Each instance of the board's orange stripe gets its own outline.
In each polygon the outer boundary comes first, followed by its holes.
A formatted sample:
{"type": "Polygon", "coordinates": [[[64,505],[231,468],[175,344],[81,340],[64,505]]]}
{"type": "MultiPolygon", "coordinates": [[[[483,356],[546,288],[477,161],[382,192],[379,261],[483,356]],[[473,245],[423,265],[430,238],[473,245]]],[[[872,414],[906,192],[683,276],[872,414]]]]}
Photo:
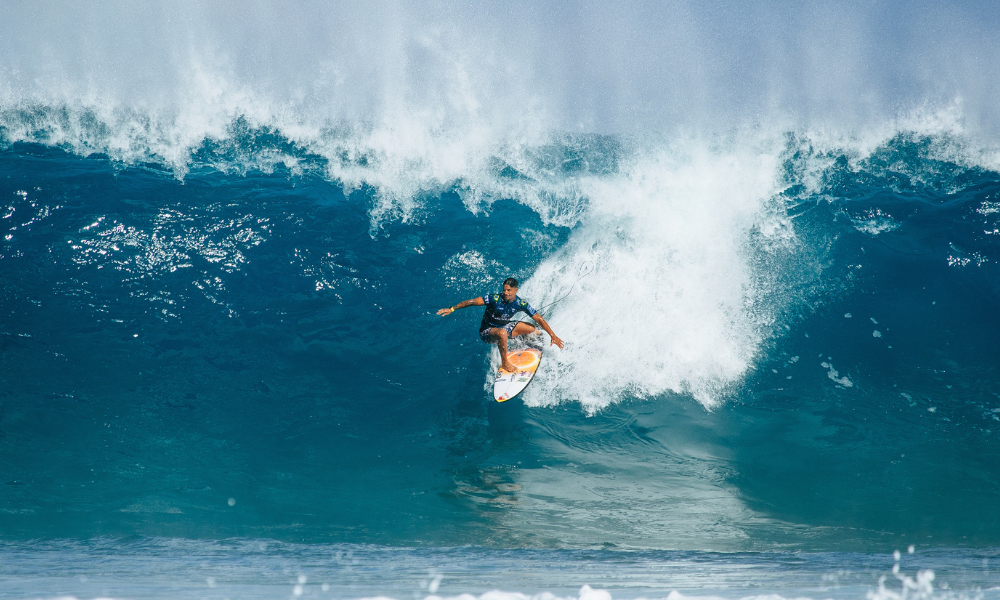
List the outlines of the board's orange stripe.
{"type": "Polygon", "coordinates": [[[534,352],[526,351],[521,351],[513,354],[509,357],[510,361],[515,367],[522,368],[529,368],[538,362],[539,358],[534,352]]]}

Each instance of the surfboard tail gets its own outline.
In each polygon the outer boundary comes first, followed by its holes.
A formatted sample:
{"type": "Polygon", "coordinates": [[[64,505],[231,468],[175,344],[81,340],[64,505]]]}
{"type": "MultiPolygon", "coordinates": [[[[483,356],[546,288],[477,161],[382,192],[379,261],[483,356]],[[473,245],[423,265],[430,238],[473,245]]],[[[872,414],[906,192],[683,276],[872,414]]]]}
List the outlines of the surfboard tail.
{"type": "Polygon", "coordinates": [[[518,369],[512,373],[503,372],[498,370],[494,383],[494,399],[498,402],[504,402],[515,397],[523,391],[533,377],[539,365],[542,351],[530,348],[516,352],[508,353],[508,360],[518,369]]]}

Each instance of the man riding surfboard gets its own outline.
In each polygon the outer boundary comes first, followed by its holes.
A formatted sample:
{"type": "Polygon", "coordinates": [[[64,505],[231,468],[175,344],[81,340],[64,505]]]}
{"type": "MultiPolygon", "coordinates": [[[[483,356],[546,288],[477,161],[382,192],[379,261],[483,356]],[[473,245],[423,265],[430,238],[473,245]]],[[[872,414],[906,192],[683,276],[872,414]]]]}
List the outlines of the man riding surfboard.
{"type": "Polygon", "coordinates": [[[452,307],[441,309],[436,313],[441,316],[448,316],[456,310],[470,306],[486,306],[479,332],[480,338],[487,343],[497,343],[502,361],[500,371],[511,372],[517,370],[509,361],[507,353],[507,339],[535,332],[537,328],[525,322],[513,322],[512,318],[518,312],[525,312],[551,336],[551,344],[563,348],[565,343],[556,336],[544,318],[525,301],[517,296],[518,281],[512,276],[503,282],[503,291],[499,294],[491,294],[464,301],[452,307]]]}

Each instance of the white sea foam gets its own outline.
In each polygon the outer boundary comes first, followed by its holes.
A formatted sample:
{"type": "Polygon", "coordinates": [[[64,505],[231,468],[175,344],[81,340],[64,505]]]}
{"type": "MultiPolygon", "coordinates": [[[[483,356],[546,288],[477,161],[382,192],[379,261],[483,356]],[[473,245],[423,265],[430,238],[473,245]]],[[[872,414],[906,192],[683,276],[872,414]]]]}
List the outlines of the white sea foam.
{"type": "Polygon", "coordinates": [[[892,231],[898,228],[900,224],[892,219],[890,215],[884,213],[879,209],[871,209],[856,217],[852,217],[852,221],[858,230],[873,236],[886,232],[892,231]]]}
{"type": "Polygon", "coordinates": [[[525,294],[545,294],[536,304],[541,306],[568,291],[578,276],[578,265],[591,260],[596,266],[593,274],[582,281],[572,295],[552,308],[549,317],[557,333],[568,343],[567,350],[550,352],[547,367],[525,398],[532,404],[546,404],[558,399],[575,399],[592,412],[625,394],[648,396],[670,392],[691,394],[707,407],[714,406],[726,386],[739,379],[754,358],[781,308],[762,302],[772,282],[752,265],[754,252],[763,250],[779,262],[798,244],[790,222],[770,201],[778,186],[776,167],[778,147],[773,150],[710,152],[694,140],[687,149],[649,153],[636,158],[613,177],[580,181],[590,206],[564,248],[542,264],[523,286],[525,294]]]}
{"type": "MultiPolygon", "coordinates": [[[[827,377],[839,385],[848,388],[853,387],[853,383],[846,375],[842,377],[832,364],[833,363],[823,362],[819,365],[827,370],[827,377]]],[[[880,337],[879,335],[874,337],[880,337]]]]}
{"type": "Polygon", "coordinates": [[[508,275],[509,269],[498,261],[488,258],[474,249],[453,255],[445,264],[442,270],[445,275],[447,285],[460,287],[464,289],[475,288],[498,287],[498,283],[503,281],[508,275]]]}
{"type": "MultiPolygon", "coordinates": [[[[403,3],[301,3],[293,10],[267,0],[236,4],[187,0],[140,5],[112,0],[92,6],[66,2],[27,7],[12,2],[0,9],[0,123],[8,140],[36,140],[127,160],[156,159],[184,174],[191,154],[206,139],[227,139],[234,119],[243,118],[248,125],[275,128],[285,138],[328,157],[368,156],[378,163],[372,170],[353,161],[331,163],[330,174],[348,185],[373,185],[383,192],[390,212],[416,194],[473,172],[477,160],[507,144],[513,152],[538,141],[538,132],[557,131],[637,134],[652,131],[728,131],[746,126],[810,131],[841,146],[864,149],[897,131],[947,130],[989,135],[997,129],[997,77],[989,76],[1000,62],[1000,43],[991,37],[996,23],[958,10],[942,14],[933,6],[910,7],[904,20],[884,20],[884,10],[845,4],[825,10],[762,2],[754,19],[699,2],[627,4],[611,11],[600,1],[579,2],[569,19],[560,5],[528,7],[489,2],[479,5],[445,1],[426,6],[403,3]],[[956,69],[954,65],[975,63],[977,70],[956,69]]],[[[938,157],[971,152],[958,142],[933,148],[938,157]]],[[[994,148],[979,155],[980,161],[996,163],[999,155],[994,148]]],[[[270,158],[295,166],[297,158],[277,152],[270,158]]]]}

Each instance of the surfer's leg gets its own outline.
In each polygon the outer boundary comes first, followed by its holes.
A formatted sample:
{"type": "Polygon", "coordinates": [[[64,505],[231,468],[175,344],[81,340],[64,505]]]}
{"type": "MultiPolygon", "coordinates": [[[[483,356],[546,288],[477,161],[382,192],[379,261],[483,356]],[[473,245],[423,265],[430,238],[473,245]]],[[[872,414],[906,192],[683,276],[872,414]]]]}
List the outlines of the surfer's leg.
{"type": "Polygon", "coordinates": [[[502,363],[500,370],[508,372],[513,372],[516,370],[509,361],[507,355],[507,346],[508,332],[503,328],[495,328],[491,330],[491,334],[496,337],[502,363]]]}
{"type": "Polygon", "coordinates": [[[513,329],[511,333],[510,337],[516,337],[527,334],[534,333],[537,329],[535,327],[527,323],[523,322],[518,322],[513,329]]]}

